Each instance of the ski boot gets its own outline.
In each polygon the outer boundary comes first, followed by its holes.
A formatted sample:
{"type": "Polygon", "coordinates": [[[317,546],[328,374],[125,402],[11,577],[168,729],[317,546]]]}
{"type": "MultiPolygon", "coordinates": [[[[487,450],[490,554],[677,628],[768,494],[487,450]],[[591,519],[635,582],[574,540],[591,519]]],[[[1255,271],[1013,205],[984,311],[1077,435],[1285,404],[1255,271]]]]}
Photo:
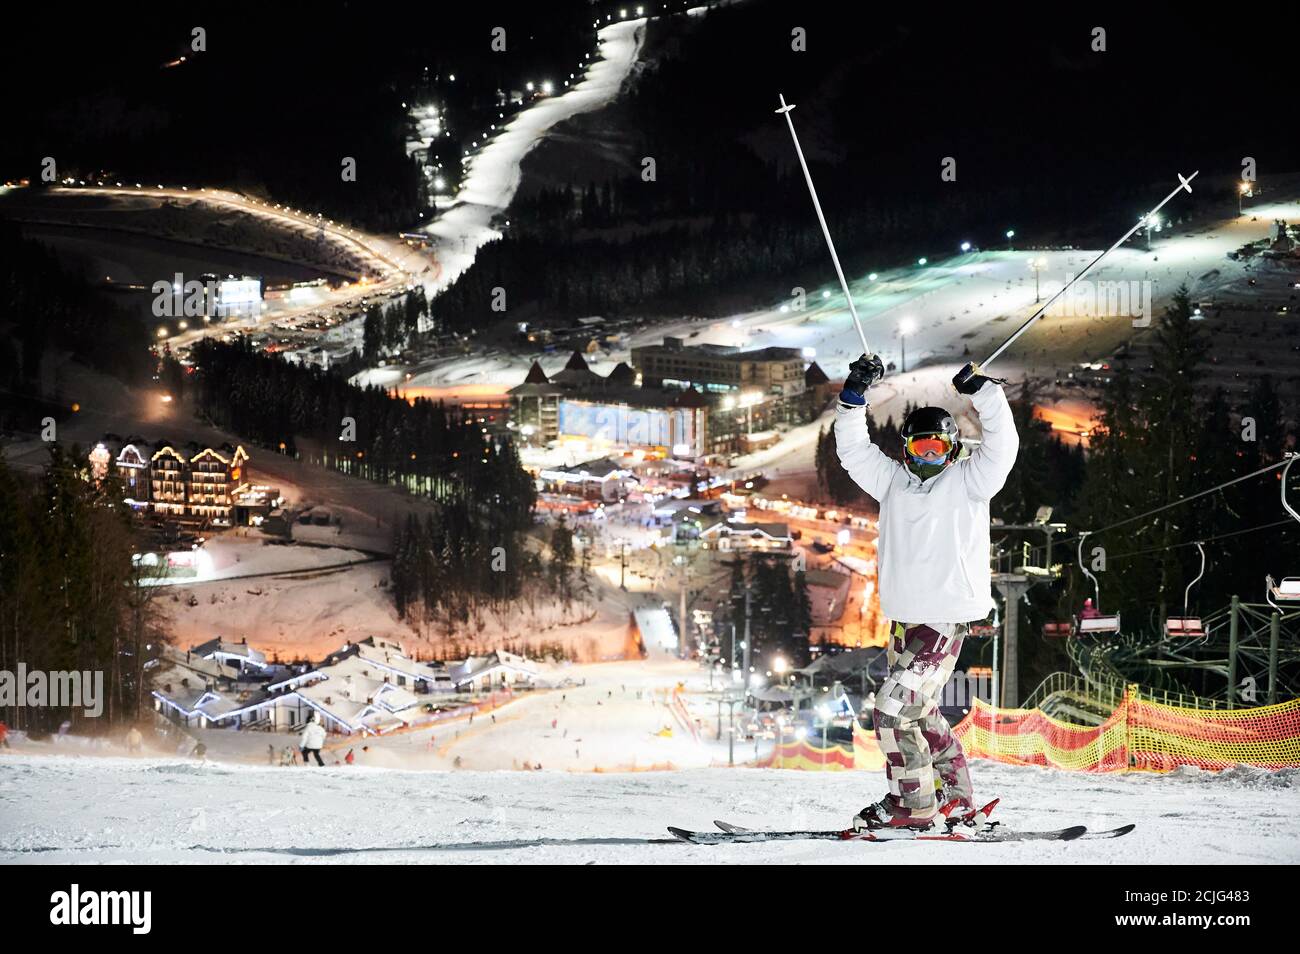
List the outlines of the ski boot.
{"type": "Polygon", "coordinates": [[[915,816],[905,817],[896,815],[892,809],[888,797],[861,810],[852,820],[852,828],[854,832],[875,831],[886,829],[897,829],[923,831],[933,828],[938,814],[920,817],[915,816]]]}

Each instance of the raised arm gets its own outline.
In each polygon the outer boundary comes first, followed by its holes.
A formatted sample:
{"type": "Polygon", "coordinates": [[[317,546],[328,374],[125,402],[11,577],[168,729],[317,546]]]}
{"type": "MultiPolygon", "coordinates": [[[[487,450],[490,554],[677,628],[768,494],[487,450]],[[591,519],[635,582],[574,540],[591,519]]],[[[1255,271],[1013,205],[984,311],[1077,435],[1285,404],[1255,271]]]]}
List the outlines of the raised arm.
{"type": "Polygon", "coordinates": [[[895,474],[901,469],[901,465],[889,458],[872,443],[866,422],[865,393],[871,386],[883,378],[885,371],[879,356],[863,354],[852,363],[839,398],[834,431],[838,456],[847,473],[864,490],[878,501],[883,499],[895,474]]]}
{"type": "Polygon", "coordinates": [[[981,446],[977,447],[964,467],[968,495],[975,500],[989,500],[1001,490],[1015,462],[1018,453],[1019,441],[1012,413],[1002,387],[999,383],[988,379],[970,397],[979,417],[983,434],[981,446]]]}
{"type": "Polygon", "coordinates": [[[840,461],[851,478],[878,502],[884,498],[896,474],[902,469],[900,464],[886,455],[871,441],[864,407],[850,407],[840,404],[836,412],[835,428],[836,448],[840,461]]]}

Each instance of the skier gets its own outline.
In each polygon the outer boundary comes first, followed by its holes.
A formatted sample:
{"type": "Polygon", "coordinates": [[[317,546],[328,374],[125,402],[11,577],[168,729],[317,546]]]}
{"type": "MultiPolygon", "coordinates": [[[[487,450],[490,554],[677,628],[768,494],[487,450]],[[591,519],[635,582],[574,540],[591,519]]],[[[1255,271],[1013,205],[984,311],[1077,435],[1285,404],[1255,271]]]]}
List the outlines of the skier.
{"type": "Polygon", "coordinates": [[[955,418],[942,407],[921,407],[908,414],[902,430],[905,463],[899,464],[870,442],[865,411],[867,389],[885,377],[880,357],[863,355],[853,362],[839,399],[835,427],[838,454],[847,474],[879,503],[878,570],[881,611],[892,622],[887,656],[891,671],[874,699],[874,731],[885,759],[889,793],[853,818],[855,830],[889,827],[929,828],[939,812],[939,790],[944,804],[965,813],[972,811],[972,789],[963,750],[937,707],[940,693],[954,670],[970,621],[984,619],[993,607],[989,558],[989,500],[1002,488],[1018,453],[1019,440],[1000,379],[990,378],[969,363],[952,381],[959,393],[969,396],[981,421],[984,441],[964,459],[955,418]]]}
{"type": "Polygon", "coordinates": [[[300,746],[304,765],[308,764],[309,756],[314,756],[318,767],[324,767],[320,752],[326,737],[325,730],[318,720],[314,710],[310,715],[300,739],[300,746]]]}
{"type": "Polygon", "coordinates": [[[8,728],[4,721],[0,721],[0,747],[7,748],[5,749],[11,748],[8,738],[8,728]]]}
{"type": "Polygon", "coordinates": [[[142,752],[143,740],[143,736],[137,727],[132,726],[126,736],[126,743],[129,754],[134,755],[142,752]]]}

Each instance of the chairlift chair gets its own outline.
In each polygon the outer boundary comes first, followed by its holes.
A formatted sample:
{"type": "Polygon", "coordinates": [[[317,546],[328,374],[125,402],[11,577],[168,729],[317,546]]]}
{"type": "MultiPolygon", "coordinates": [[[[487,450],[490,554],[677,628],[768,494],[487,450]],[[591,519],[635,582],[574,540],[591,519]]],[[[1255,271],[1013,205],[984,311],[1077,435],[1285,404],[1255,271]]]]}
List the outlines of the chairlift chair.
{"type": "Polygon", "coordinates": [[[1106,635],[1118,633],[1120,629],[1120,614],[1102,615],[1094,617],[1076,617],[1075,624],[1075,635],[1106,635]]]}
{"type": "Polygon", "coordinates": [[[1275,581],[1271,575],[1266,575],[1266,585],[1268,602],[1281,612],[1300,605],[1300,576],[1283,577],[1280,581],[1275,581]],[[1290,604],[1286,607],[1279,605],[1279,603],[1290,604]]]}
{"type": "MultiPolygon", "coordinates": [[[[1300,607],[1300,576],[1287,576],[1276,582],[1271,574],[1266,576],[1266,601],[1281,613],[1300,607]]],[[[1287,499],[1287,481],[1289,472],[1299,454],[1291,452],[1281,475],[1280,497],[1283,509],[1300,524],[1300,515],[1287,499]]]]}
{"type": "Polygon", "coordinates": [[[1082,558],[1082,550],[1087,537],[1091,531],[1084,531],[1080,537],[1077,552],[1077,561],[1082,572],[1092,581],[1094,588],[1095,609],[1099,615],[1086,617],[1081,614],[1074,619],[1074,634],[1078,636],[1089,635],[1105,635],[1119,633],[1121,624],[1119,614],[1105,615],[1100,613],[1099,581],[1087,568],[1082,558]]]}
{"type": "Polygon", "coordinates": [[[1000,617],[996,604],[990,619],[970,624],[968,629],[970,636],[978,638],[988,638],[996,635],[1001,628],[1000,617]]]}
{"type": "Polygon", "coordinates": [[[1074,624],[1072,620],[1066,620],[1062,621],[1048,621],[1043,624],[1042,629],[1042,635],[1046,638],[1067,638],[1074,633],[1074,624]]]}
{"type": "Polygon", "coordinates": [[[1179,617],[1168,617],[1165,622],[1165,632],[1167,636],[1177,636],[1191,638],[1201,638],[1206,635],[1202,621],[1199,617],[1191,617],[1189,613],[1189,599],[1191,590],[1202,578],[1205,572],[1206,560],[1204,548],[1199,540],[1196,544],[1200,553],[1201,563],[1199,574],[1188,585],[1185,590],[1184,607],[1184,614],[1179,617]]]}

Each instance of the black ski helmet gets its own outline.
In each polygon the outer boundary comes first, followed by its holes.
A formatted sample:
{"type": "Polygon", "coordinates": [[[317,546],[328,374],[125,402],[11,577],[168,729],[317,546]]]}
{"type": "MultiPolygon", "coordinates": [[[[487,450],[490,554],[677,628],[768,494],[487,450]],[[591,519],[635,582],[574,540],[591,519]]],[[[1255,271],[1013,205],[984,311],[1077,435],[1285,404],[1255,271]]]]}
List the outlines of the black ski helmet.
{"type": "Polygon", "coordinates": [[[947,458],[943,463],[943,467],[956,460],[961,450],[959,429],[955,420],[949,412],[940,407],[928,406],[914,409],[905,420],[901,433],[904,444],[913,436],[940,434],[947,436],[952,442],[952,449],[947,458]]]}
{"type": "Polygon", "coordinates": [[[945,434],[956,444],[959,439],[958,426],[950,413],[941,407],[926,406],[914,409],[906,418],[902,430],[902,435],[905,440],[913,436],[932,434],[945,434]]]}

